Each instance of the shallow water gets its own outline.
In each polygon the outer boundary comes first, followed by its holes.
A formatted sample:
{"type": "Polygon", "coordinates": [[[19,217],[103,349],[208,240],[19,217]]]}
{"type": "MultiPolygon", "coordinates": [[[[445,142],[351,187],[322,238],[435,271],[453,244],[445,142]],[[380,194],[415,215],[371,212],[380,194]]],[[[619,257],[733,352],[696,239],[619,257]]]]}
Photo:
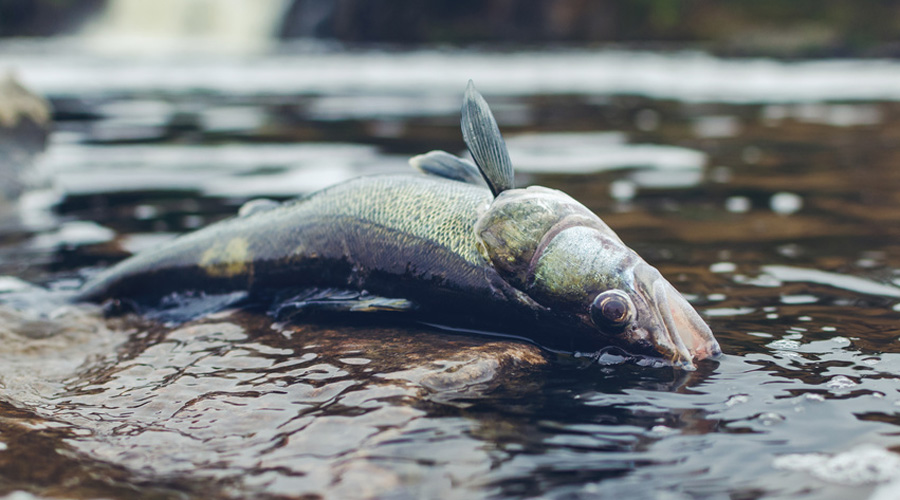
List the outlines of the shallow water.
{"type": "MultiPolygon", "coordinates": [[[[589,61],[621,60],[621,53],[570,53],[582,64],[557,67],[549,86],[545,56],[528,73],[527,54],[309,55],[215,61],[216,71],[180,74],[191,62],[126,61],[81,55],[66,64],[33,48],[7,50],[0,64],[19,64],[23,81],[47,92],[56,106],[57,129],[37,167],[48,183],[22,200],[19,224],[7,223],[0,237],[0,274],[62,290],[126,255],[232,214],[251,197],[289,198],[357,175],[405,170],[407,157],[433,149],[461,150],[457,104],[468,77],[480,81],[508,140],[520,183],[561,188],[593,209],[695,304],[713,328],[727,356],[689,373],[624,365],[590,366],[516,342],[447,332],[386,319],[284,325],[248,311],[225,311],[184,325],[168,326],[132,316],[105,320],[95,308],[74,307],[38,318],[39,303],[4,309],[0,337],[0,494],[23,490],[39,496],[130,498],[271,496],[378,497],[723,498],[891,498],[900,493],[898,373],[900,369],[900,240],[897,160],[900,149],[900,107],[891,93],[871,93],[895,67],[870,61],[835,63],[837,73],[856,66],[858,86],[830,87],[826,63],[766,64],[673,54],[633,56],[615,86],[591,85],[589,61]],[[302,69],[307,57],[330,68],[332,87],[276,79],[302,69]],[[634,85],[682,62],[702,83],[634,85]],[[729,99],[701,90],[731,75],[763,66],[760,81],[731,82],[729,99]],[[449,65],[440,85],[423,90],[414,61],[449,65]],[[504,63],[521,78],[504,93],[504,63]],[[153,78],[124,79],[130,64],[153,78]],[[364,60],[366,78],[352,79],[355,66],[364,60]],[[804,94],[802,82],[827,82],[804,94]],[[790,92],[765,94],[781,81],[790,92]]],[[[7,278],[0,285],[5,291],[26,285],[7,278]]]]}

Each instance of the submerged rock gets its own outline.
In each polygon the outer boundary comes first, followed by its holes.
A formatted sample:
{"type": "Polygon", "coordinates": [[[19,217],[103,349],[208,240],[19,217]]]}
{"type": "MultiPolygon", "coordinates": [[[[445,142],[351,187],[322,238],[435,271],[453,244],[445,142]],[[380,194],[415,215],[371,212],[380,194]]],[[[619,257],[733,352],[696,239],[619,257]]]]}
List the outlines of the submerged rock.
{"type": "MultiPolygon", "coordinates": [[[[5,351],[0,356],[0,404],[9,400],[24,417],[15,421],[0,419],[0,434],[41,441],[47,454],[73,457],[65,466],[89,471],[108,464],[154,477],[192,478],[172,488],[190,495],[196,484],[214,483],[222,477],[243,478],[231,487],[245,495],[331,495],[335,498],[368,498],[384,496],[445,497],[453,482],[461,498],[489,470],[495,454],[480,436],[493,430],[466,416],[467,408],[477,401],[498,397],[529,401],[541,393],[544,367],[551,361],[538,347],[521,342],[442,333],[424,327],[363,324],[280,324],[263,315],[243,310],[227,311],[181,325],[163,325],[132,316],[104,319],[96,309],[74,306],[37,321],[29,312],[0,308],[5,351]],[[441,442],[448,455],[435,457],[430,442],[441,442]],[[455,464],[450,474],[434,462],[455,464]],[[46,435],[44,422],[53,427],[54,435],[46,435]]],[[[68,491],[119,497],[116,474],[99,471],[105,483],[73,480],[68,491]]]]}

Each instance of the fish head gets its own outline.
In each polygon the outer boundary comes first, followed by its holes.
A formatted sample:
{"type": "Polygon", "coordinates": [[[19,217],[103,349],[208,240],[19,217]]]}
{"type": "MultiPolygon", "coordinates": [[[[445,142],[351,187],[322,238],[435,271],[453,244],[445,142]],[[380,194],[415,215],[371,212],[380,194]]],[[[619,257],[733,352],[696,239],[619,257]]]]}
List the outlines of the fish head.
{"type": "Polygon", "coordinates": [[[541,187],[530,187],[526,189],[511,189],[500,193],[476,224],[475,230],[486,258],[502,279],[525,296],[525,300],[560,321],[559,340],[581,352],[604,346],[618,346],[630,354],[662,359],[675,366],[689,370],[694,369],[694,361],[720,355],[721,350],[710,329],[693,307],[659,272],[623,243],[607,225],[588,209],[562,192],[541,187]]]}

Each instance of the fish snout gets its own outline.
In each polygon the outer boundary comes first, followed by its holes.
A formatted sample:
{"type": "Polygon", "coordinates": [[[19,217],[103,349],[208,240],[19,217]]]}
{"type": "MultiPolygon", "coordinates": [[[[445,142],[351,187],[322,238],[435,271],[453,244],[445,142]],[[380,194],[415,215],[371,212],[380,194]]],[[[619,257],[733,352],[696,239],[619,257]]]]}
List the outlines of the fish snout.
{"type": "Polygon", "coordinates": [[[650,299],[651,315],[656,316],[655,327],[649,329],[651,341],[656,351],[675,366],[688,370],[694,370],[696,361],[715,357],[723,353],[710,328],[690,303],[655,269],[645,264],[637,274],[638,281],[643,282],[645,289],[650,291],[650,299]]]}
{"type": "Polygon", "coordinates": [[[664,327],[656,329],[654,341],[666,357],[675,365],[690,370],[695,369],[694,362],[721,355],[721,349],[710,328],[693,307],[675,288],[664,279],[660,279],[655,284],[655,294],[657,312],[662,320],[664,327]]]}

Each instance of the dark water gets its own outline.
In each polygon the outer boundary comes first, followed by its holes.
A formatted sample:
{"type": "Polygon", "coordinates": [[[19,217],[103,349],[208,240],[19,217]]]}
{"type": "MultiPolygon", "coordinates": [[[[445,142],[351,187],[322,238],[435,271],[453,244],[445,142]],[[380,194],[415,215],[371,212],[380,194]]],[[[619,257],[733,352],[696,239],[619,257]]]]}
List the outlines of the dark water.
{"type": "MultiPolygon", "coordinates": [[[[50,318],[35,316],[36,307],[1,311],[0,336],[0,494],[22,490],[38,496],[129,498],[320,497],[447,498],[509,497],[679,499],[896,498],[900,491],[900,399],[900,327],[900,170],[900,104],[867,99],[812,100],[773,98],[773,102],[732,103],[583,91],[543,91],[485,92],[507,137],[520,182],[563,189],[590,207],[691,299],[712,327],[727,355],[690,373],[625,365],[587,366],[522,344],[387,321],[352,320],[325,324],[280,324],[246,311],[226,311],[184,325],[168,326],[133,317],[106,319],[89,306],[58,309],[50,318]]],[[[358,89],[289,92],[227,86],[218,90],[139,85],[51,93],[58,126],[38,167],[56,194],[32,193],[20,209],[23,224],[8,223],[0,238],[0,274],[61,289],[135,251],[230,215],[252,197],[286,199],[360,174],[405,170],[406,157],[434,149],[462,150],[457,107],[467,74],[456,93],[361,83],[358,89]]],[[[26,286],[6,278],[4,289],[26,286]]]]}

